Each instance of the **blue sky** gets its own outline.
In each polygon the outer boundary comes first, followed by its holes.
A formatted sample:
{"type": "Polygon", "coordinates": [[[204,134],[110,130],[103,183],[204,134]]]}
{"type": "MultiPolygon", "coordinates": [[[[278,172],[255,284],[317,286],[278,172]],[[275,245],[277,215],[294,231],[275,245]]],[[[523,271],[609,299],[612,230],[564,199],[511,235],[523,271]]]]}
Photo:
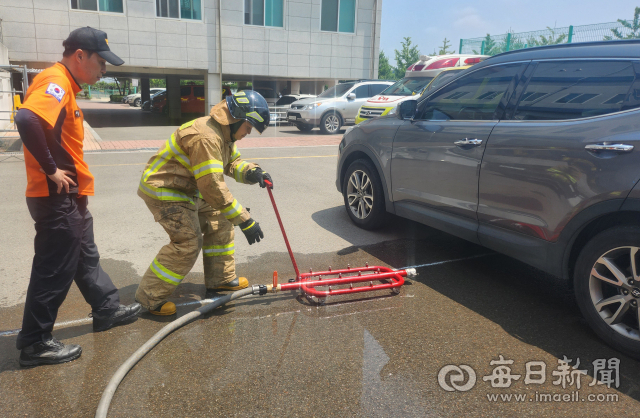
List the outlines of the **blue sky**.
{"type": "Polygon", "coordinates": [[[495,34],[502,34],[509,31],[520,32],[544,29],[548,26],[563,27],[598,23],[613,22],[620,18],[629,20],[633,18],[635,7],[640,5],[640,0],[486,0],[482,1],[460,0],[382,0],[381,48],[395,65],[394,49],[400,49],[400,43],[404,37],[409,36],[423,54],[433,53],[434,49],[442,44],[444,37],[450,40],[454,50],[458,50],[460,39],[483,37],[488,33],[495,34]]]}

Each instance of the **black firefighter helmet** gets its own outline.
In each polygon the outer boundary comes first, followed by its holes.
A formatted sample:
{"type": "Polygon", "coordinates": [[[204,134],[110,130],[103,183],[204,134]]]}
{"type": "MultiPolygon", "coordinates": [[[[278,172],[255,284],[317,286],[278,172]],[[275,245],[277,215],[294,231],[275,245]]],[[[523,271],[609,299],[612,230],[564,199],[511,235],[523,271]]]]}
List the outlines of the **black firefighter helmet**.
{"type": "Polygon", "coordinates": [[[227,105],[231,114],[235,118],[245,120],[249,122],[262,134],[269,125],[270,117],[268,105],[264,97],[257,92],[252,90],[245,90],[226,97],[227,105]]]}

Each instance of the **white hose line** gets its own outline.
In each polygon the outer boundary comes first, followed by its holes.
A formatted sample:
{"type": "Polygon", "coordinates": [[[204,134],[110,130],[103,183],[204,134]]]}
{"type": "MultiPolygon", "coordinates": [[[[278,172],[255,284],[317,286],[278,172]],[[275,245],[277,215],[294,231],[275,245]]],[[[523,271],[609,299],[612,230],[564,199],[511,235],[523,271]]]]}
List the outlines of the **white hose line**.
{"type": "Polygon", "coordinates": [[[95,418],[106,418],[111,401],[119,385],[126,375],[134,366],[141,359],[163,339],[172,332],[198,317],[210,311],[235,299],[252,294],[257,293],[257,286],[252,286],[218,298],[212,302],[171,322],[161,329],[150,339],[128,358],[118,369],[109,382],[103,393],[96,412],[95,418]]]}

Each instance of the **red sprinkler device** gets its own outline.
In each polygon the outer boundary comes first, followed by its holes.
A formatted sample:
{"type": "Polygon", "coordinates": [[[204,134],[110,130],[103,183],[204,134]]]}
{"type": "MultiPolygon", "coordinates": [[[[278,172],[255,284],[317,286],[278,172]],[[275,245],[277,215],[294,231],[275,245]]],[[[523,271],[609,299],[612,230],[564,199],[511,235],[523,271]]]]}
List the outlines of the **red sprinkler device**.
{"type": "Polygon", "coordinates": [[[388,267],[376,266],[370,266],[353,268],[349,266],[345,269],[333,270],[314,272],[310,269],[309,273],[300,273],[292,251],[279,213],[272,192],[273,184],[265,179],[266,186],[290,257],[297,277],[282,284],[278,284],[278,273],[274,270],[272,286],[267,286],[267,290],[272,292],[297,290],[306,296],[309,300],[319,304],[324,304],[328,296],[344,295],[363,292],[389,289],[397,295],[400,287],[404,284],[404,277],[417,275],[415,269],[394,270],[388,267]],[[317,288],[327,288],[325,291],[317,288]],[[336,286],[344,286],[339,288],[336,286]]]}

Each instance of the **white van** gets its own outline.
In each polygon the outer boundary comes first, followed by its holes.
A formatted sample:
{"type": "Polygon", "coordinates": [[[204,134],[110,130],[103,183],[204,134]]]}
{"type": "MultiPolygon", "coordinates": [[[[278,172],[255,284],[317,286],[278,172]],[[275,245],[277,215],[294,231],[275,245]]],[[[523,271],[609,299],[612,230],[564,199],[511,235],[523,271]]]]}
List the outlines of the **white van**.
{"type": "Polygon", "coordinates": [[[487,55],[454,54],[450,55],[430,56],[421,55],[419,61],[407,68],[404,78],[398,81],[377,95],[373,97],[363,104],[359,111],[355,121],[356,124],[366,120],[385,115],[394,113],[398,104],[415,96],[421,95],[429,84],[439,73],[448,68],[473,65],[482,61],[490,57],[487,55]]]}

